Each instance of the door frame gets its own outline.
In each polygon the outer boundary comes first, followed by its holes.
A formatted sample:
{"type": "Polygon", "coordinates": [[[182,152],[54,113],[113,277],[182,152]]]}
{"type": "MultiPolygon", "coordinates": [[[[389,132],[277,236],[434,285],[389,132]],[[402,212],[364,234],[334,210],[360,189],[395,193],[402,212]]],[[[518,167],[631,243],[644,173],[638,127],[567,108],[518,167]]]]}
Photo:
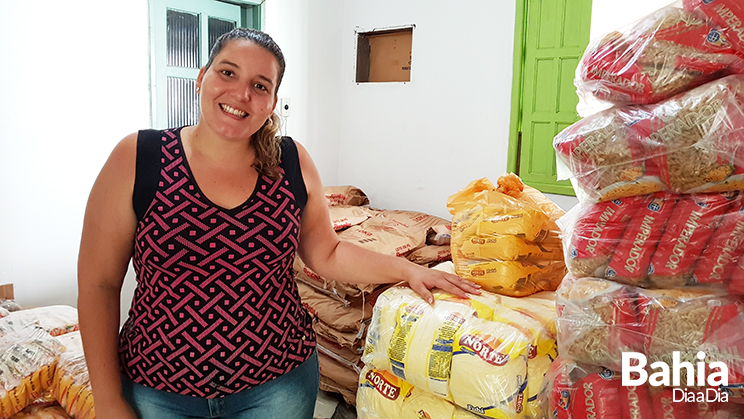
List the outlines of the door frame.
{"type": "Polygon", "coordinates": [[[525,9],[527,0],[517,0],[516,7],[513,58],[513,72],[511,102],[510,123],[507,162],[507,172],[511,172],[518,175],[519,164],[520,142],[521,108],[523,85],[524,82],[523,77],[524,46],[526,26],[526,16],[525,9]]]}

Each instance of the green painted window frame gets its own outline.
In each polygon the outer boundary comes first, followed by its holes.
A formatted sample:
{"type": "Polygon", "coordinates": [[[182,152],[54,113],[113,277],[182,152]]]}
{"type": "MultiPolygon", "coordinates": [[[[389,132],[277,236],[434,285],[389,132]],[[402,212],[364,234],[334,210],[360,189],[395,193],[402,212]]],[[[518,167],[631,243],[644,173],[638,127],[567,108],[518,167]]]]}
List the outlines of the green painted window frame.
{"type": "MultiPolygon", "coordinates": [[[[190,78],[195,78],[198,73],[198,69],[190,69],[167,67],[166,62],[167,45],[166,30],[166,9],[181,10],[200,13],[200,26],[206,27],[207,15],[220,16],[224,15],[225,11],[238,7],[237,26],[261,30],[263,25],[263,16],[264,10],[263,1],[237,0],[224,1],[220,0],[148,0],[149,9],[150,95],[150,125],[154,128],[167,128],[168,122],[168,111],[166,103],[167,76],[190,78]]],[[[207,42],[202,42],[200,48],[199,67],[205,65],[209,54],[207,42]]]]}

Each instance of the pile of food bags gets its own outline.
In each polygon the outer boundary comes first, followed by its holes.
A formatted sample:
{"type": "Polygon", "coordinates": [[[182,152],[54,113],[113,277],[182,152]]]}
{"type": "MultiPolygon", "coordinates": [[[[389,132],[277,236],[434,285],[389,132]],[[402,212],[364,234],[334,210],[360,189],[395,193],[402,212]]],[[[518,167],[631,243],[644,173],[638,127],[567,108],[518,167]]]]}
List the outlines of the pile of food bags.
{"type": "Polygon", "coordinates": [[[579,96],[604,100],[610,107],[586,117],[562,131],[553,139],[556,153],[569,169],[580,202],[557,222],[561,229],[568,273],[557,290],[558,329],[557,338],[559,356],[546,380],[544,416],[555,418],[611,418],[740,417],[744,412],[744,273],[744,206],[744,51],[739,40],[742,7],[735,1],[683,0],[670,5],[590,45],[577,69],[575,82],[579,96]],[[665,370],[683,364],[675,379],[662,380],[665,370]],[[727,379],[710,381],[711,375],[727,379]]]}
{"type": "MultiPolygon", "coordinates": [[[[521,299],[485,292],[481,295],[463,299],[436,290],[434,294],[434,302],[431,306],[407,286],[395,286],[388,289],[377,298],[362,360],[365,365],[360,381],[357,399],[357,411],[360,418],[407,418],[412,406],[419,406],[432,418],[484,417],[499,418],[516,418],[539,417],[538,397],[544,376],[556,355],[554,292],[542,292],[521,299]]],[[[454,272],[453,263],[445,263],[434,268],[454,272]]]]}
{"type": "Polygon", "coordinates": [[[0,320],[0,418],[6,419],[41,418],[64,418],[95,419],[91,389],[78,329],[77,309],[64,305],[55,305],[26,309],[14,306],[14,311],[4,311],[0,320]],[[77,366],[73,373],[69,360],[76,359],[77,366]]]}
{"type": "Polygon", "coordinates": [[[511,296],[525,296],[546,290],[555,290],[565,274],[565,267],[561,241],[556,220],[564,215],[564,211],[538,191],[526,185],[514,173],[500,176],[495,185],[485,178],[474,181],[448,199],[447,208],[453,216],[451,251],[456,273],[460,276],[478,283],[485,290],[511,296]]]}

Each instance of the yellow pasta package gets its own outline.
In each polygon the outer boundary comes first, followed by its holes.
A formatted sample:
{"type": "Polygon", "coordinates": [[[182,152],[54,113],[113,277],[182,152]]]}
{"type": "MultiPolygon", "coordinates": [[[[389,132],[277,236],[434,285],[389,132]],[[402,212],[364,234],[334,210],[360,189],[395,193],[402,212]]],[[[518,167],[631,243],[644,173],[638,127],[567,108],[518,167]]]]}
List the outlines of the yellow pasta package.
{"type": "Polygon", "coordinates": [[[545,290],[555,291],[566,272],[559,229],[556,222],[565,212],[535,189],[523,184],[515,174],[505,174],[498,179],[497,186],[485,178],[474,181],[448,199],[447,208],[453,216],[452,223],[451,252],[457,275],[476,282],[489,291],[512,296],[524,296],[545,290]]]}

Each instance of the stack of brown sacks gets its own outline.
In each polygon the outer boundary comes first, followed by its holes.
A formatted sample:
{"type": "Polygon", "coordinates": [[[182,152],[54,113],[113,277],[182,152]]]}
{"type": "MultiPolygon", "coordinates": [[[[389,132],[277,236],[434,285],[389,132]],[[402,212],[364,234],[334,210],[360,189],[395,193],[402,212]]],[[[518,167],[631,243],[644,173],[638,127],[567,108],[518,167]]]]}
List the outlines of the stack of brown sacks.
{"type": "MultiPolygon", "coordinates": [[[[341,394],[348,403],[355,404],[358,384],[363,365],[360,360],[364,345],[367,330],[377,296],[389,286],[383,285],[357,284],[325,280],[305,265],[298,255],[295,260],[294,269],[298,287],[303,303],[315,320],[313,326],[317,336],[321,378],[320,388],[325,391],[341,394]]],[[[450,221],[418,212],[374,209],[367,206],[369,200],[361,190],[352,186],[325,187],[332,225],[340,238],[379,253],[408,258],[412,262],[426,266],[450,259],[449,242],[450,221]]]]}
{"type": "Polygon", "coordinates": [[[730,23],[742,7],[737,2],[688,0],[656,11],[624,31],[612,33],[588,48],[576,73],[579,96],[591,95],[615,106],[587,117],[562,131],[553,141],[557,155],[570,169],[580,203],[558,222],[564,232],[564,252],[569,273],[557,292],[559,361],[552,365],[547,415],[558,418],[610,417],[614,418],[739,417],[744,399],[744,299],[744,257],[744,211],[741,192],[744,186],[744,51],[737,40],[741,27],[730,23]],[[683,367],[680,382],[657,382],[636,386],[622,386],[617,378],[623,373],[622,353],[633,352],[645,356],[647,377],[660,372],[662,362],[672,369],[674,353],[695,368],[690,376],[683,367]],[[719,370],[711,362],[720,362],[728,368],[728,384],[713,388],[699,373],[699,362],[706,374],[719,370]],[[688,399],[669,402],[675,391],[688,399]],[[728,15],[725,19],[715,18],[711,10],[728,15]]]}

